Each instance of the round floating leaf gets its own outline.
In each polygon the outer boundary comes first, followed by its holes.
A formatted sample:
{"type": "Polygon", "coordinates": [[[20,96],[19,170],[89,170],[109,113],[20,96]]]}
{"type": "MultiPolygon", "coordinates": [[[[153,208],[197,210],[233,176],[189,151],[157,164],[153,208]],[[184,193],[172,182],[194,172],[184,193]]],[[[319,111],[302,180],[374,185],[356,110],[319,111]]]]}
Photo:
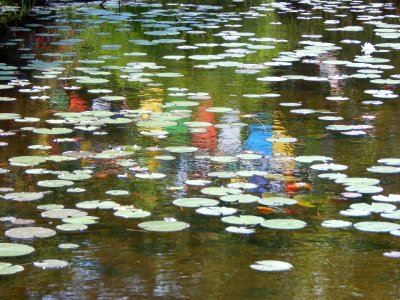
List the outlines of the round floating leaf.
{"type": "Polygon", "coordinates": [[[213,199],[203,198],[180,198],[173,201],[173,203],[174,205],[182,207],[189,207],[193,208],[207,206],[214,206],[219,204],[219,201],[213,199]]]}
{"type": "Polygon", "coordinates": [[[319,164],[313,165],[312,164],[311,169],[322,171],[339,171],[346,170],[348,167],[344,165],[329,163],[325,163],[323,164],[319,164]]]}
{"type": "Polygon", "coordinates": [[[73,224],[82,224],[87,225],[99,223],[98,222],[99,217],[91,216],[81,216],[79,217],[70,217],[62,219],[62,220],[64,223],[73,224]]]}
{"type": "Polygon", "coordinates": [[[73,173],[63,173],[58,176],[58,178],[62,180],[75,181],[86,180],[92,177],[91,176],[91,175],[83,173],[77,173],[79,174],[73,173]]]}
{"type": "Polygon", "coordinates": [[[372,221],[369,221],[365,222],[359,222],[354,224],[355,228],[361,231],[372,232],[388,232],[400,229],[400,225],[395,223],[388,222],[372,221]]]}
{"type": "Polygon", "coordinates": [[[135,177],[142,179],[162,179],[166,177],[166,175],[161,173],[139,173],[135,174],[135,177]]]}
{"type": "Polygon", "coordinates": [[[370,185],[376,185],[380,183],[380,180],[373,178],[352,177],[345,177],[343,178],[339,178],[335,180],[336,183],[340,183],[348,186],[359,185],[365,185],[363,186],[370,185]]]}
{"type": "Polygon", "coordinates": [[[75,209],[52,209],[54,210],[49,210],[41,213],[41,216],[44,217],[49,218],[62,219],[70,217],[77,217],[86,216],[87,214],[87,212],[75,209]]]}
{"type": "Polygon", "coordinates": [[[233,194],[235,195],[243,193],[242,192],[242,190],[238,189],[225,187],[221,186],[222,187],[207,187],[202,189],[201,192],[202,193],[207,195],[222,196],[233,194]]]}
{"type": "Polygon", "coordinates": [[[286,262],[274,260],[263,260],[261,261],[256,261],[254,264],[250,265],[250,269],[251,268],[258,271],[269,272],[273,272],[288,271],[292,269],[293,267],[294,266],[286,262]]]}
{"type": "Polygon", "coordinates": [[[165,150],[174,153],[189,153],[197,151],[198,149],[197,147],[181,146],[172,146],[170,147],[166,147],[165,150]]]}
{"type": "Polygon", "coordinates": [[[10,165],[15,166],[17,166],[28,167],[37,165],[46,161],[47,159],[46,157],[38,156],[21,156],[17,157],[13,157],[9,159],[10,165]]]}
{"type": "Polygon", "coordinates": [[[0,243],[0,257],[12,257],[28,255],[36,250],[32,247],[27,245],[22,244],[10,243],[0,243]]]}
{"type": "Polygon", "coordinates": [[[232,172],[222,171],[220,172],[211,172],[207,174],[207,176],[221,178],[232,178],[236,177],[236,173],[232,172]]]}
{"type": "Polygon", "coordinates": [[[196,213],[203,214],[201,215],[219,216],[223,215],[221,216],[231,215],[237,212],[238,211],[234,208],[224,207],[203,207],[196,209],[196,213]]]}
{"type": "Polygon", "coordinates": [[[400,210],[391,210],[393,211],[383,212],[382,211],[381,216],[384,218],[396,220],[400,220],[400,210]]]}
{"type": "MultiPolygon", "coordinates": [[[[245,189],[254,189],[258,187],[258,185],[253,183],[243,182],[234,182],[229,184],[226,186],[230,188],[245,189]]],[[[237,175],[234,173],[232,173],[236,175],[234,177],[237,175]]]]}
{"type": "Polygon", "coordinates": [[[396,166],[400,166],[400,158],[386,158],[382,159],[379,159],[378,162],[381,163],[388,165],[396,166]]]}
{"type": "Polygon", "coordinates": [[[187,223],[179,221],[149,221],[147,222],[143,222],[138,224],[139,227],[143,229],[148,231],[161,232],[171,232],[180,231],[185,229],[191,226],[187,223]]]}
{"type": "Polygon", "coordinates": [[[340,211],[340,214],[345,216],[352,217],[365,217],[371,215],[371,211],[367,210],[363,210],[353,209],[350,208],[350,209],[340,211]]]}
{"type": "Polygon", "coordinates": [[[64,206],[59,204],[47,204],[45,205],[41,205],[37,206],[37,209],[44,210],[60,209],[64,208],[64,206]]]}
{"type": "Polygon", "coordinates": [[[265,220],[262,217],[249,215],[241,215],[239,216],[231,216],[223,217],[221,220],[222,222],[235,225],[244,225],[246,226],[251,225],[255,225],[259,224],[265,220]]]}
{"type": "Polygon", "coordinates": [[[78,244],[70,243],[61,243],[63,244],[59,244],[58,247],[59,249],[63,249],[67,250],[71,249],[75,249],[79,248],[79,245],[78,244]]]}
{"type": "Polygon", "coordinates": [[[389,194],[388,196],[380,195],[376,195],[372,196],[372,199],[376,201],[385,202],[400,202],[400,194],[389,194]]]}
{"type": "Polygon", "coordinates": [[[306,227],[307,223],[303,221],[294,219],[272,219],[268,220],[264,220],[261,224],[261,226],[272,229],[285,229],[289,230],[300,229],[306,227]]]}
{"type": "Polygon", "coordinates": [[[24,267],[20,265],[13,265],[10,263],[6,263],[0,262],[0,276],[3,275],[9,275],[14,274],[20,272],[24,270],[24,267]]]}
{"type": "Polygon", "coordinates": [[[44,181],[40,181],[36,184],[41,187],[57,188],[66,186],[70,186],[74,184],[74,182],[73,181],[65,180],[42,180],[44,181]]]}
{"type": "Polygon", "coordinates": [[[352,224],[352,222],[340,220],[326,220],[321,223],[321,226],[328,228],[343,228],[350,227],[352,224]]]}
{"type": "Polygon", "coordinates": [[[12,238],[26,239],[41,238],[45,238],[50,237],[56,235],[56,231],[55,231],[51,229],[40,227],[20,227],[18,228],[14,228],[10,229],[5,232],[5,235],[12,238]]]}
{"type": "Polygon", "coordinates": [[[87,229],[88,227],[87,225],[79,223],[71,223],[73,224],[68,223],[66,224],[57,225],[56,227],[58,230],[70,232],[68,231],[83,231],[87,229]]]}
{"type": "Polygon", "coordinates": [[[255,229],[243,227],[237,226],[230,226],[225,229],[225,230],[232,233],[243,234],[251,234],[255,233],[255,229]]]}
{"type": "Polygon", "coordinates": [[[117,210],[114,214],[114,216],[125,218],[143,218],[147,217],[151,215],[151,213],[143,210],[135,210],[127,209],[123,209],[121,210],[117,210]]]}
{"type": "Polygon", "coordinates": [[[33,201],[42,199],[44,196],[44,194],[40,192],[21,192],[17,193],[9,193],[4,195],[3,198],[6,200],[10,200],[22,202],[33,201]]]}
{"type": "Polygon", "coordinates": [[[200,179],[196,179],[194,180],[186,180],[185,183],[186,184],[194,186],[203,186],[207,185],[211,183],[211,181],[207,180],[200,179]]]}
{"type": "Polygon", "coordinates": [[[351,204],[350,207],[352,209],[359,210],[363,210],[372,212],[376,213],[389,212],[396,210],[396,206],[391,204],[385,203],[374,203],[370,204],[364,203],[353,203],[355,204],[351,204]]]}
{"type": "Polygon", "coordinates": [[[374,166],[366,169],[370,172],[376,173],[389,174],[396,173],[400,173],[400,167],[388,166],[374,166]]]}
{"type": "Polygon", "coordinates": [[[44,269],[49,269],[53,270],[56,269],[60,269],[68,267],[71,264],[68,262],[63,260],[53,259],[46,259],[46,260],[34,262],[33,265],[36,267],[44,269]]]}
{"type": "Polygon", "coordinates": [[[120,206],[119,204],[113,201],[107,201],[109,200],[104,201],[98,200],[89,200],[91,201],[86,201],[80,202],[76,204],[76,207],[82,209],[113,209],[120,206]]]}
{"type": "Polygon", "coordinates": [[[220,156],[218,157],[213,157],[212,156],[211,161],[215,162],[224,163],[229,163],[238,161],[238,158],[237,158],[233,156],[220,156]]]}
{"type": "Polygon", "coordinates": [[[256,196],[248,194],[236,194],[232,195],[227,195],[220,197],[220,201],[221,200],[225,202],[230,202],[247,203],[251,203],[259,201],[261,199],[257,196],[256,196]]]}
{"type": "Polygon", "coordinates": [[[270,197],[266,198],[263,198],[257,201],[260,203],[260,204],[268,206],[278,206],[293,205],[297,203],[297,201],[293,199],[281,197],[270,197]]]}
{"type": "Polygon", "coordinates": [[[36,128],[38,129],[34,129],[33,132],[39,134],[56,135],[68,134],[73,132],[73,130],[68,128],[50,128],[52,129],[46,128],[36,128]]]}
{"type": "Polygon", "coordinates": [[[355,185],[353,186],[349,186],[345,188],[345,190],[351,192],[355,192],[363,194],[370,194],[379,193],[383,191],[383,188],[381,187],[369,185],[355,185]]]}
{"type": "Polygon", "coordinates": [[[104,193],[106,194],[114,196],[125,196],[130,194],[129,191],[123,190],[109,190],[104,193]]]}

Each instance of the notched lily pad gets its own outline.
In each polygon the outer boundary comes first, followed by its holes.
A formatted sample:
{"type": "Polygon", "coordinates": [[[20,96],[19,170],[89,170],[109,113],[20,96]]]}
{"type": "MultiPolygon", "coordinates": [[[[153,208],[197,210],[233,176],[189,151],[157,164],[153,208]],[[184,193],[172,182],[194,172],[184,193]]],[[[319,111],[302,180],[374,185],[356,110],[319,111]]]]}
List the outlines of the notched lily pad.
{"type": "Polygon", "coordinates": [[[14,228],[10,229],[5,232],[5,235],[12,238],[21,239],[45,238],[50,237],[56,235],[56,231],[53,230],[48,228],[38,227],[21,227],[17,228],[14,228]]]}
{"type": "Polygon", "coordinates": [[[32,247],[27,245],[22,244],[10,243],[0,243],[0,257],[14,257],[27,255],[35,251],[36,250],[32,247]]]}
{"type": "Polygon", "coordinates": [[[9,275],[14,274],[20,272],[24,270],[24,267],[20,265],[13,265],[10,263],[8,263],[0,262],[0,276],[3,275],[9,275]]]}
{"type": "Polygon", "coordinates": [[[148,231],[159,232],[171,232],[180,231],[189,228],[190,225],[187,223],[179,221],[149,221],[147,222],[143,222],[138,224],[139,227],[143,229],[148,231]]]}

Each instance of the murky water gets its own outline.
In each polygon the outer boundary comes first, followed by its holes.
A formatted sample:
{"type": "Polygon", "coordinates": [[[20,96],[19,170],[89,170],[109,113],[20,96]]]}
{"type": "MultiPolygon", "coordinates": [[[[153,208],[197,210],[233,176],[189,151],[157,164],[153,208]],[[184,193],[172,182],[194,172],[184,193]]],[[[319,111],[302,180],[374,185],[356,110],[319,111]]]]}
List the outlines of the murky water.
{"type": "Polygon", "coordinates": [[[398,133],[399,105],[396,90],[399,77],[399,20],[396,8],[391,2],[344,1],[308,3],[194,1],[190,3],[127,2],[120,7],[110,2],[104,10],[95,5],[78,5],[34,10],[26,24],[12,28],[2,40],[0,62],[1,193],[44,192],[44,198],[34,201],[1,200],[0,204],[1,230],[0,243],[26,244],[36,248],[34,253],[18,257],[3,256],[0,261],[24,266],[23,272],[1,276],[0,298],[5,299],[300,299],[397,299],[400,292],[398,260],[382,254],[399,250],[397,232],[364,232],[351,227],[335,229],[320,226],[323,221],[335,219],[353,222],[382,221],[397,226],[396,215],[387,220],[379,214],[396,208],[377,208],[367,217],[353,217],[340,214],[355,203],[390,203],[396,206],[399,199],[398,160],[389,161],[391,169],[366,170],[374,166],[389,166],[377,160],[399,157],[400,137],[398,133]],[[180,198],[209,198],[218,200],[221,196],[204,194],[204,188],[251,182],[260,184],[255,189],[238,191],[262,198],[274,196],[296,199],[298,204],[286,206],[221,201],[219,205],[237,209],[236,215],[251,215],[271,219],[294,219],[306,222],[307,226],[297,230],[271,229],[258,225],[237,224],[256,231],[251,234],[230,233],[221,217],[198,214],[194,208],[176,206],[171,202],[180,198]],[[79,203],[90,200],[115,201],[115,209],[79,209],[99,218],[85,230],[71,231],[59,230],[62,219],[42,217],[41,205],[56,204],[73,209],[79,203]],[[24,219],[35,220],[34,226],[54,229],[58,234],[48,238],[20,239],[5,232],[21,225],[24,219]],[[172,219],[188,223],[190,227],[178,232],[151,232],[138,227],[140,222],[172,219]],[[249,265],[262,260],[277,260],[292,263],[293,269],[283,272],[262,272],[251,269],[249,265]],[[323,176],[344,176],[380,179],[379,183],[340,184],[323,176]],[[58,258],[71,264],[66,268],[53,270],[37,268],[32,262],[58,258]],[[122,218],[114,215],[117,204],[131,212],[141,209],[152,214],[144,218],[122,218]],[[195,146],[193,153],[178,153],[167,150],[172,146],[195,146]],[[66,186],[56,188],[45,180],[72,179],[66,186]],[[65,134],[44,133],[37,128],[64,128],[65,134]],[[210,180],[208,186],[195,186],[186,180],[210,180]],[[326,156],[311,162],[302,162],[302,156],[326,156]],[[32,156],[19,167],[14,158],[21,156],[32,156]],[[80,245],[75,249],[59,249],[64,242],[80,245]],[[365,54],[366,42],[375,45],[373,52],[365,54]],[[359,195],[342,194],[347,186],[359,195]],[[240,154],[259,154],[250,161],[240,154]],[[212,172],[231,172],[219,174],[230,178],[217,178],[212,172]],[[142,179],[154,173],[162,179],[142,179]],[[327,127],[330,125],[353,125],[347,128],[327,127]],[[222,157],[233,162],[217,162],[222,157]],[[391,194],[385,202],[377,201],[391,194]],[[36,163],[37,155],[45,160],[36,163]],[[5,113],[19,114],[9,118],[5,113]],[[150,126],[148,120],[159,122],[150,126]]]}

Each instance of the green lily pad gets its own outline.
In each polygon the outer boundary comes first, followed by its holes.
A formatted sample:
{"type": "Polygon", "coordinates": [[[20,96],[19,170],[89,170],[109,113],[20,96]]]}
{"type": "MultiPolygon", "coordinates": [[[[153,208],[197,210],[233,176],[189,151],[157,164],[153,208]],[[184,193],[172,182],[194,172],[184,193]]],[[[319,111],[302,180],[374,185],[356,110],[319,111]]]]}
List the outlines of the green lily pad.
{"type": "Polygon", "coordinates": [[[262,217],[250,215],[242,215],[238,216],[229,216],[221,218],[221,221],[225,223],[236,225],[243,225],[247,226],[252,225],[257,225],[264,221],[264,220],[262,217]]]}
{"type": "Polygon", "coordinates": [[[281,197],[270,197],[266,198],[263,198],[259,200],[258,201],[259,204],[269,206],[278,206],[293,205],[297,203],[297,201],[293,199],[281,197]]]}
{"type": "Polygon", "coordinates": [[[228,207],[220,207],[214,206],[216,207],[203,207],[196,209],[196,213],[203,214],[201,215],[218,216],[224,216],[231,215],[237,212],[237,209],[228,207]]]}
{"type": "Polygon", "coordinates": [[[239,159],[233,156],[220,156],[218,157],[213,157],[212,156],[211,161],[215,162],[224,163],[228,163],[237,162],[238,160],[239,159]]]}
{"type": "Polygon", "coordinates": [[[12,238],[23,239],[44,238],[50,237],[56,235],[56,231],[53,230],[48,228],[38,227],[21,227],[17,228],[14,228],[10,229],[5,232],[5,235],[12,238]]]}
{"type": "Polygon", "coordinates": [[[274,229],[293,230],[297,229],[301,229],[307,226],[307,223],[303,221],[294,219],[272,219],[268,220],[264,220],[260,225],[267,228],[274,229]]]}
{"type": "Polygon", "coordinates": [[[225,230],[231,233],[242,234],[251,234],[255,233],[255,229],[251,228],[244,227],[240,226],[230,226],[225,229],[225,230]]]}
{"type": "Polygon", "coordinates": [[[379,193],[383,191],[383,188],[378,186],[368,185],[352,185],[345,188],[346,191],[359,193],[364,194],[372,194],[379,193]]]}
{"type": "Polygon", "coordinates": [[[42,217],[58,219],[62,219],[70,217],[77,217],[86,216],[87,214],[87,212],[75,209],[52,209],[54,210],[49,210],[41,213],[41,215],[42,217]]]}
{"type": "Polygon", "coordinates": [[[311,166],[311,170],[312,169],[320,171],[339,171],[346,170],[348,167],[344,165],[338,164],[329,163],[326,163],[322,164],[316,164],[311,166]]]}
{"type": "Polygon", "coordinates": [[[138,224],[139,227],[143,229],[148,231],[159,232],[171,232],[180,231],[189,228],[190,225],[187,223],[179,221],[146,221],[148,222],[143,222],[138,224]]]}
{"type": "Polygon", "coordinates": [[[189,153],[197,151],[198,149],[197,147],[183,146],[172,146],[170,147],[166,147],[165,150],[174,153],[189,153]]]}
{"type": "Polygon", "coordinates": [[[47,158],[46,157],[38,156],[20,156],[16,157],[13,157],[9,159],[10,165],[15,166],[28,167],[35,166],[41,163],[46,162],[47,158]]]}
{"type": "Polygon", "coordinates": [[[114,216],[125,218],[144,218],[150,216],[151,214],[150,212],[138,209],[139,210],[124,209],[120,209],[122,210],[117,210],[114,214],[114,216]]]}
{"type": "MultiPolygon", "coordinates": [[[[253,183],[245,182],[232,182],[227,185],[227,187],[231,188],[242,189],[253,189],[258,187],[258,185],[253,183]]],[[[234,172],[235,176],[237,175],[234,172]]]]}
{"type": "Polygon", "coordinates": [[[73,132],[73,130],[68,128],[37,128],[32,131],[35,133],[40,134],[55,135],[59,135],[68,134],[73,132]]]}
{"type": "Polygon", "coordinates": [[[67,223],[65,224],[57,225],[56,228],[61,231],[67,231],[65,232],[76,231],[83,231],[87,229],[88,227],[87,225],[79,223],[67,223]]]}
{"type": "Polygon", "coordinates": [[[400,166],[400,158],[386,158],[382,159],[379,159],[378,162],[381,163],[388,165],[395,166],[400,166]]]}
{"type": "Polygon", "coordinates": [[[373,166],[371,167],[366,169],[370,172],[377,173],[387,174],[400,173],[400,167],[388,166],[373,166]]]}
{"type": "Polygon", "coordinates": [[[354,224],[355,228],[361,231],[372,232],[377,232],[375,233],[382,232],[388,232],[400,229],[400,224],[393,223],[389,222],[373,221],[368,221],[366,222],[359,222],[354,224]]]}
{"type": "Polygon", "coordinates": [[[10,243],[0,243],[0,257],[14,257],[27,255],[35,251],[36,250],[32,247],[27,245],[22,244],[10,243]]]}
{"type": "Polygon", "coordinates": [[[9,200],[23,202],[40,200],[41,199],[44,197],[44,194],[40,192],[21,192],[17,193],[9,193],[4,195],[3,197],[5,200],[9,200]]]}
{"type": "Polygon", "coordinates": [[[3,275],[11,275],[20,272],[24,270],[24,267],[20,265],[13,265],[10,263],[8,263],[0,262],[0,276],[3,275]]]}
{"type": "Polygon", "coordinates": [[[66,186],[70,186],[74,184],[74,182],[73,181],[65,180],[45,180],[37,182],[39,183],[36,184],[41,187],[58,188],[66,186]]]}
{"type": "MultiPolygon", "coordinates": [[[[0,120],[12,120],[21,118],[22,117],[18,114],[14,113],[0,113],[0,120]]],[[[1,89],[1,84],[0,86],[0,91],[1,89]]],[[[10,88],[12,88],[11,85],[10,88]]]]}
{"type": "Polygon", "coordinates": [[[76,249],[80,247],[78,244],[70,243],[62,243],[58,245],[58,248],[61,249],[68,250],[72,249],[76,249]]]}
{"type": "Polygon", "coordinates": [[[195,186],[204,186],[209,184],[212,182],[209,180],[199,179],[196,179],[192,180],[187,180],[186,179],[185,184],[195,186]]]}
{"type": "Polygon", "coordinates": [[[188,207],[193,208],[207,206],[214,206],[219,204],[219,201],[213,199],[203,198],[180,198],[173,201],[173,203],[174,205],[182,207],[188,207]]]}
{"type": "Polygon", "coordinates": [[[109,200],[104,201],[98,200],[89,200],[91,201],[86,201],[80,202],[76,204],[76,207],[82,209],[113,209],[120,206],[119,204],[113,201],[107,201],[109,200]]]}
{"type": "Polygon", "coordinates": [[[130,192],[125,190],[109,190],[105,192],[105,194],[115,196],[125,196],[130,194],[130,192]]]}
{"type": "Polygon", "coordinates": [[[98,223],[99,217],[93,216],[81,216],[77,217],[70,217],[64,218],[61,220],[65,223],[72,224],[82,224],[87,225],[94,224],[98,223]]]}
{"type": "Polygon", "coordinates": [[[400,220],[400,210],[391,210],[393,211],[386,212],[382,212],[381,215],[383,218],[396,220],[400,220]]]}
{"type": "Polygon", "coordinates": [[[33,265],[36,267],[43,269],[48,269],[53,270],[58,269],[62,269],[67,267],[70,266],[70,263],[66,261],[62,260],[54,259],[46,259],[46,260],[34,262],[33,265]]]}
{"type": "Polygon", "coordinates": [[[321,223],[322,228],[323,227],[330,228],[346,228],[352,226],[352,222],[340,220],[326,220],[321,223]]]}
{"type": "Polygon", "coordinates": [[[135,174],[135,177],[142,179],[162,179],[166,177],[166,175],[161,173],[139,173],[135,174]]]}
{"type": "Polygon", "coordinates": [[[202,189],[201,192],[202,193],[207,195],[222,196],[234,194],[234,195],[241,194],[243,190],[231,188],[220,186],[222,187],[207,187],[202,189]]]}
{"type": "Polygon", "coordinates": [[[45,205],[41,205],[37,206],[37,209],[44,210],[60,209],[64,208],[64,206],[59,204],[47,204],[45,205]]]}
{"type": "Polygon", "coordinates": [[[254,195],[246,194],[235,194],[231,195],[227,195],[220,197],[220,201],[221,200],[225,202],[230,202],[247,203],[251,203],[256,202],[260,200],[260,197],[254,195]]]}
{"type": "Polygon", "coordinates": [[[58,176],[58,178],[62,180],[73,181],[87,180],[87,179],[91,178],[91,175],[83,173],[75,174],[77,173],[63,173],[58,176]]]}
{"type": "Polygon", "coordinates": [[[335,180],[336,183],[340,183],[348,186],[357,185],[376,185],[380,183],[380,180],[373,178],[352,177],[351,177],[346,177],[342,178],[339,178],[335,180]]]}
{"type": "Polygon", "coordinates": [[[305,163],[311,163],[316,161],[320,161],[324,162],[333,160],[331,157],[315,155],[312,155],[308,156],[299,156],[294,159],[298,162],[305,163]]]}
{"type": "Polygon", "coordinates": [[[385,202],[400,202],[400,194],[389,194],[388,196],[380,195],[376,195],[372,196],[372,199],[376,201],[385,202]]]}
{"type": "Polygon", "coordinates": [[[274,260],[263,260],[261,261],[256,261],[254,264],[250,265],[250,269],[251,268],[258,271],[269,272],[273,272],[288,271],[292,269],[293,267],[294,266],[286,262],[274,260]]]}
{"type": "Polygon", "coordinates": [[[219,172],[213,172],[207,173],[207,176],[211,177],[224,178],[232,178],[236,177],[236,173],[232,172],[225,171],[221,171],[219,172]]]}

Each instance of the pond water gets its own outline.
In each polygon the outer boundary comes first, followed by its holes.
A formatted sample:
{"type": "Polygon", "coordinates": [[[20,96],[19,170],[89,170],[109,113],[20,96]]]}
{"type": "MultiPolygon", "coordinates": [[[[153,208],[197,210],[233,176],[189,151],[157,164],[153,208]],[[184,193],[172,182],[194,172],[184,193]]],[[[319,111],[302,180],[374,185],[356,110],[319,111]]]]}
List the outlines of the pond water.
{"type": "Polygon", "coordinates": [[[343,1],[264,1],[123,2],[121,7],[110,1],[102,8],[97,5],[69,3],[33,9],[26,23],[10,28],[0,43],[0,192],[0,275],[2,299],[333,299],[396,299],[400,292],[399,246],[400,136],[398,132],[400,108],[396,92],[400,79],[400,24],[397,6],[393,2],[343,1]],[[257,261],[285,261],[276,265],[287,270],[271,271],[257,261]]]}

